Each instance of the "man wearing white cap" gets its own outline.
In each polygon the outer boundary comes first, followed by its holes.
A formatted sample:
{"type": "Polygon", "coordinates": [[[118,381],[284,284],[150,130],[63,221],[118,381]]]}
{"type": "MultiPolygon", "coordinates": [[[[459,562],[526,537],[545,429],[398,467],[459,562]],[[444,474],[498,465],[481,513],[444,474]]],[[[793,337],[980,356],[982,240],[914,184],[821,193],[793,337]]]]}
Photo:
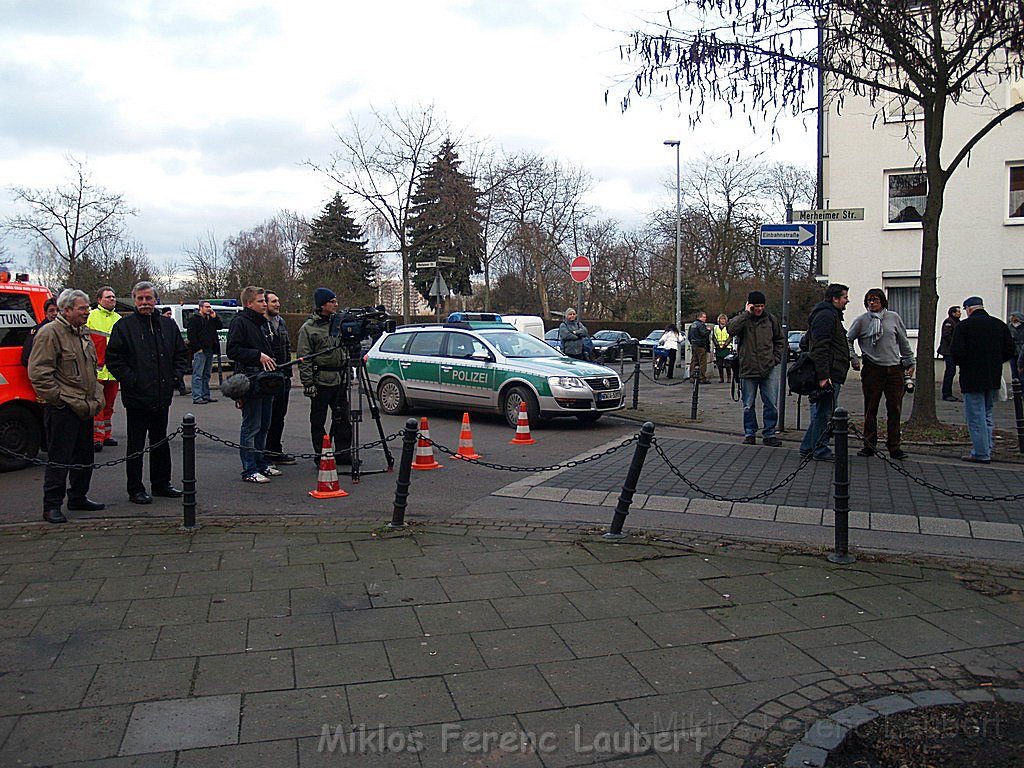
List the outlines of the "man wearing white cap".
{"type": "Polygon", "coordinates": [[[972,440],[971,453],[960,458],[965,462],[990,464],[993,444],[993,407],[1002,383],[1003,364],[1014,355],[1013,340],[1006,324],[986,312],[982,297],[972,296],[964,301],[963,306],[968,316],[957,325],[951,344],[951,353],[960,371],[960,384],[963,395],[965,420],[972,440]]]}

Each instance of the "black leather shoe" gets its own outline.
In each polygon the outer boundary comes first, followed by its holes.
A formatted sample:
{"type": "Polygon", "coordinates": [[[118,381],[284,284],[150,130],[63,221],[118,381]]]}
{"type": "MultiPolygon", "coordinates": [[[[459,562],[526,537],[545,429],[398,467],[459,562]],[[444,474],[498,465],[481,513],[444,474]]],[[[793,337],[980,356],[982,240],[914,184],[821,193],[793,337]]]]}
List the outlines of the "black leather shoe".
{"type": "Polygon", "coordinates": [[[111,438],[106,438],[103,442],[103,446],[115,447],[119,445],[118,440],[111,438]]]}
{"type": "Polygon", "coordinates": [[[54,524],[66,523],[67,519],[59,508],[57,509],[44,510],[43,515],[43,519],[47,522],[54,524]]]}
{"type": "Polygon", "coordinates": [[[205,402],[208,403],[218,402],[218,398],[210,397],[209,398],[205,398],[205,402]]]}
{"type": "Polygon", "coordinates": [[[864,447],[857,451],[856,455],[860,457],[871,457],[875,455],[876,451],[874,448],[868,447],[864,447]]]}
{"type": "Polygon", "coordinates": [[[953,396],[947,396],[949,397],[944,396],[941,400],[948,402],[961,402],[961,399],[957,397],[953,396]]]}
{"type": "Polygon", "coordinates": [[[170,498],[178,498],[184,495],[182,491],[172,486],[160,489],[153,488],[152,496],[170,498]]]}
{"type": "Polygon", "coordinates": [[[144,491],[140,491],[129,495],[129,499],[132,503],[139,504],[152,504],[152,497],[144,491]]]}
{"type": "Polygon", "coordinates": [[[889,451],[889,458],[896,460],[903,460],[909,458],[909,454],[908,454],[901,449],[897,449],[889,451]]]}
{"type": "Polygon", "coordinates": [[[92,500],[87,497],[74,501],[69,500],[67,506],[69,510],[84,511],[100,511],[105,509],[105,504],[92,500]]]}
{"type": "Polygon", "coordinates": [[[94,442],[94,452],[97,453],[101,452],[103,448],[103,442],[94,442]]]}

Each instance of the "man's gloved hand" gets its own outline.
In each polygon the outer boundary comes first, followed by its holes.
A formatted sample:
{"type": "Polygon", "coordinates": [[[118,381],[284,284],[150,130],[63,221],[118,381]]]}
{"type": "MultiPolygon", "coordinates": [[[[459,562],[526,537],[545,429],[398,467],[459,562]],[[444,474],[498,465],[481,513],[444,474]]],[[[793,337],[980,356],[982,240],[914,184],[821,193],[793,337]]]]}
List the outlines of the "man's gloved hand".
{"type": "Polygon", "coordinates": [[[317,393],[317,388],[315,384],[309,384],[304,387],[303,393],[305,397],[312,398],[316,397],[317,393]]]}

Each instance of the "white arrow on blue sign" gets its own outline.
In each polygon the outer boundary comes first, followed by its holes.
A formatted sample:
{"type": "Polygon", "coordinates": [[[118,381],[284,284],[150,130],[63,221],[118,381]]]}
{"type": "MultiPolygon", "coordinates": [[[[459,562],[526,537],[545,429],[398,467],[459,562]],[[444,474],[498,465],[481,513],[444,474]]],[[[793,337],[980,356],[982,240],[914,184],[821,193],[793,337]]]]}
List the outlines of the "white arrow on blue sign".
{"type": "Polygon", "coordinates": [[[763,247],[781,247],[814,246],[816,242],[816,227],[812,224],[767,224],[761,226],[759,245],[763,247]]]}

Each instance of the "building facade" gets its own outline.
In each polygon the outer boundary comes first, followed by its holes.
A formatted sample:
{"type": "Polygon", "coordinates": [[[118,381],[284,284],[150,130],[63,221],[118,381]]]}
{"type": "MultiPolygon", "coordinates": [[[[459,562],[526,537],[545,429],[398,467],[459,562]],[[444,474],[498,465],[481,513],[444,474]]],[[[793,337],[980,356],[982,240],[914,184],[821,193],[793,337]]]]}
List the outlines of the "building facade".
{"type": "MultiPolygon", "coordinates": [[[[825,208],[863,207],[866,220],[826,224],[821,266],[828,281],[848,284],[852,298],[851,311],[861,311],[860,299],[868,288],[881,287],[888,293],[891,309],[899,312],[915,341],[919,324],[920,272],[922,234],[920,220],[925,207],[927,184],[921,160],[923,125],[919,116],[894,106],[888,109],[870,105],[866,100],[847,98],[840,111],[833,105],[827,113],[823,153],[825,208]]],[[[950,306],[960,305],[967,296],[982,295],[989,313],[1006,319],[1010,311],[1024,311],[1024,112],[1013,115],[984,137],[949,179],[941,221],[937,277],[938,302],[936,335],[950,306]]],[[[944,164],[997,112],[992,109],[952,106],[947,112],[944,146],[944,164]]],[[[1008,106],[1024,99],[1024,85],[1020,81],[997,85],[992,97],[996,104],[1008,106]]],[[[930,344],[934,353],[938,338],[930,344]]]]}

